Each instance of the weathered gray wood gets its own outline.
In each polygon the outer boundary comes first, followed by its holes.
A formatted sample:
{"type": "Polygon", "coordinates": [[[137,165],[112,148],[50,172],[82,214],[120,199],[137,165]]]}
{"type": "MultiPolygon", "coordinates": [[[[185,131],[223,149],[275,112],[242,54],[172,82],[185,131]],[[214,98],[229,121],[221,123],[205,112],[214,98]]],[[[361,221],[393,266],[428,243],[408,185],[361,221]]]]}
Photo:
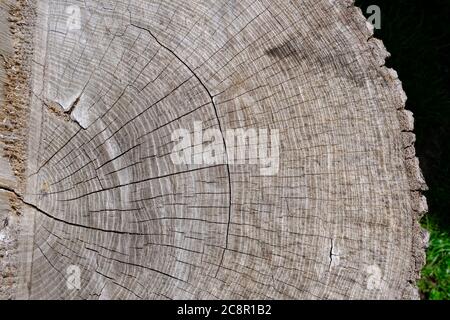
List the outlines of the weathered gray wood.
{"type": "Polygon", "coordinates": [[[21,262],[17,271],[20,283],[14,297],[27,298],[133,299],[138,298],[301,298],[316,299],[339,298],[418,298],[415,282],[423,263],[425,240],[417,220],[427,207],[420,190],[426,188],[415,156],[412,114],[404,110],[406,98],[396,73],[383,65],[388,54],[379,40],[373,38],[370,26],[351,1],[324,0],[180,1],[38,0],[33,11],[25,11],[32,28],[33,50],[27,127],[27,150],[22,156],[26,166],[22,186],[6,189],[10,197],[20,202],[23,212],[20,242],[21,262]],[[265,176],[253,165],[175,165],[169,156],[174,145],[170,135],[178,128],[193,130],[195,120],[222,131],[232,128],[279,129],[280,138],[280,166],[277,175],[265,176]],[[67,285],[71,265],[81,269],[81,289],[72,291],[67,285]],[[74,20],[74,8],[80,8],[80,30],[74,20]]]}

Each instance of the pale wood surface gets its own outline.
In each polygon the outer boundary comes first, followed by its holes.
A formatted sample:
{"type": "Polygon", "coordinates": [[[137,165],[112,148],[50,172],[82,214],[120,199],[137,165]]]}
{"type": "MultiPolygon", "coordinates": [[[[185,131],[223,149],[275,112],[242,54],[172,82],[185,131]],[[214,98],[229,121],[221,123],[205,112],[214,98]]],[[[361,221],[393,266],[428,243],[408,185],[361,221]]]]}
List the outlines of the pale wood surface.
{"type": "Polygon", "coordinates": [[[38,0],[35,5],[32,66],[26,169],[23,190],[14,190],[24,203],[19,274],[22,282],[16,297],[61,299],[210,298],[296,298],[316,299],[339,298],[418,298],[415,283],[424,259],[424,235],[416,221],[427,208],[420,191],[426,187],[415,156],[412,114],[404,110],[406,98],[395,72],[383,66],[388,54],[379,40],[373,38],[370,26],[351,1],[304,0],[180,1],[38,0]],[[178,128],[192,128],[195,120],[217,128],[268,128],[280,130],[280,170],[276,176],[263,176],[252,166],[173,165],[169,155],[172,148],[171,133],[178,128]],[[68,30],[66,8],[72,4],[81,7],[81,30],[68,30]],[[71,264],[81,267],[81,290],[66,289],[67,269],[71,264]],[[380,282],[373,286],[373,269],[380,271],[380,282]]]}

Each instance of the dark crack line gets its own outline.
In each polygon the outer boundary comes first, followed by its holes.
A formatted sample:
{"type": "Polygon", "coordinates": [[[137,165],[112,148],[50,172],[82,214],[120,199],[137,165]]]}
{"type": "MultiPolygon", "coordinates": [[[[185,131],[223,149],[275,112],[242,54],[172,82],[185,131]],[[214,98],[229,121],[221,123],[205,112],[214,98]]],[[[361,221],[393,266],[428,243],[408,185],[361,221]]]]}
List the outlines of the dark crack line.
{"type": "Polygon", "coordinates": [[[333,257],[336,255],[333,253],[334,247],[334,240],[332,237],[330,240],[331,242],[329,254],[329,269],[331,269],[333,262],[333,257]]]}
{"type": "Polygon", "coordinates": [[[17,197],[20,199],[22,199],[22,196],[12,188],[7,186],[1,185],[0,188],[1,191],[3,191],[7,192],[12,193],[17,197]]]}
{"type": "Polygon", "coordinates": [[[0,190],[2,190],[13,194],[24,204],[32,208],[49,218],[61,223],[72,226],[95,231],[124,235],[142,236],[151,235],[151,234],[131,232],[123,231],[93,227],[77,223],[72,222],[56,217],[40,208],[34,204],[31,203],[24,200],[23,196],[10,187],[0,186],[0,190]]]}
{"type": "Polygon", "coordinates": [[[81,97],[81,93],[72,103],[67,111],[64,111],[66,114],[71,115],[73,112],[75,108],[79,102],[81,97]]]}

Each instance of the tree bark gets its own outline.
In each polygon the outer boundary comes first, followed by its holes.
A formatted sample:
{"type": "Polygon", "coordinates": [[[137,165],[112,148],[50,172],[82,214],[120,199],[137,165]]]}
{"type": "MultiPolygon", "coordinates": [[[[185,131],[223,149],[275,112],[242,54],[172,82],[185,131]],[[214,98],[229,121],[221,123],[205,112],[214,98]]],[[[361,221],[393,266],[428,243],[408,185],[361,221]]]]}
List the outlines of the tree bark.
{"type": "Polygon", "coordinates": [[[396,72],[384,66],[388,54],[380,40],[373,38],[373,29],[350,0],[323,0],[189,1],[41,0],[11,3],[1,27],[11,29],[12,50],[4,56],[19,63],[16,67],[5,60],[4,96],[21,98],[3,101],[2,116],[12,123],[7,129],[15,139],[3,152],[11,161],[0,161],[2,172],[13,172],[1,181],[2,218],[19,222],[4,226],[1,233],[13,239],[11,253],[0,260],[10,267],[10,284],[0,283],[2,297],[50,299],[355,299],[418,299],[416,282],[424,261],[425,233],[417,223],[427,206],[421,190],[427,189],[415,156],[412,114],[404,109],[406,98],[396,72]],[[236,164],[229,160],[230,144],[225,137],[230,128],[279,131],[279,166],[275,174],[263,174],[261,153],[238,153],[252,164],[236,164]],[[202,142],[203,150],[214,145],[220,149],[225,163],[173,163],[174,132],[181,128],[197,135],[200,121],[205,129],[216,129],[222,136],[213,142],[202,142]]]}

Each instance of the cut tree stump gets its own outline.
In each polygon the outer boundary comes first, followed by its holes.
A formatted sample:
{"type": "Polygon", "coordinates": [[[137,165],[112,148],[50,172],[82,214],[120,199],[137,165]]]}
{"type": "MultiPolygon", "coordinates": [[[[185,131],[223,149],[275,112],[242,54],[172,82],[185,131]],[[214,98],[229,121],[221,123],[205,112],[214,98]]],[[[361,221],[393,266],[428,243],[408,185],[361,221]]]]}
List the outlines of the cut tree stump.
{"type": "Polygon", "coordinates": [[[1,36],[10,38],[2,44],[2,115],[1,205],[0,246],[4,280],[0,284],[2,298],[66,299],[418,299],[416,283],[423,263],[427,236],[418,223],[427,206],[421,191],[427,189],[415,157],[412,113],[404,109],[406,98],[396,72],[384,66],[388,53],[360,11],[349,0],[217,0],[127,0],[20,0],[1,3],[1,36]],[[272,174],[263,173],[261,153],[239,151],[237,155],[249,163],[233,163],[228,154],[233,147],[225,135],[232,129],[278,132],[279,140],[270,141],[271,148],[279,141],[278,169],[272,174]],[[213,163],[202,162],[177,164],[173,161],[174,133],[182,129],[199,137],[207,129],[216,129],[222,137],[198,143],[193,153],[216,146],[225,162],[213,163]]]}

